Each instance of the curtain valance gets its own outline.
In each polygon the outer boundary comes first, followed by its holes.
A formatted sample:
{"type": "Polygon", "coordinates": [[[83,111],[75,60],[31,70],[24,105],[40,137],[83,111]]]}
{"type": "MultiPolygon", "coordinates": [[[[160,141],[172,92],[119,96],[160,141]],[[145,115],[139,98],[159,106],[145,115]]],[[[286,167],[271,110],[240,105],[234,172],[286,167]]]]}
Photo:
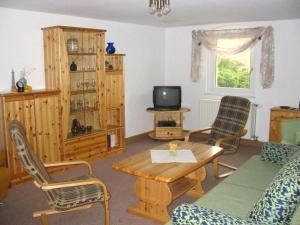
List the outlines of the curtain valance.
{"type": "Polygon", "coordinates": [[[263,88],[271,88],[274,78],[274,45],[273,28],[270,26],[266,27],[259,27],[253,28],[218,30],[200,30],[192,32],[192,54],[191,77],[192,81],[196,82],[200,78],[202,70],[202,48],[205,47],[209,50],[217,54],[226,55],[231,55],[236,54],[242,52],[251,47],[255,44],[260,40],[262,40],[261,57],[260,69],[261,81],[263,88]],[[240,39],[244,40],[235,46],[230,46],[226,47],[222,46],[218,46],[218,39],[240,39]]]}

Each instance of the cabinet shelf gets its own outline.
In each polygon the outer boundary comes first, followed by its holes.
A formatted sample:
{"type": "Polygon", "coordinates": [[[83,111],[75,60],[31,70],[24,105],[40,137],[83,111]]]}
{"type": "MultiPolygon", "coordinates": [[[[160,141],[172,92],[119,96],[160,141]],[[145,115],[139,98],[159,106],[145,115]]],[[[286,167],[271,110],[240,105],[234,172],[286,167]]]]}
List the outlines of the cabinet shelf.
{"type": "Polygon", "coordinates": [[[96,70],[94,69],[90,69],[92,70],[80,70],[74,71],[70,71],[71,74],[84,73],[92,72],[96,72],[96,70]]]}
{"type": "Polygon", "coordinates": [[[185,134],[186,134],[184,130],[183,129],[183,113],[186,112],[191,111],[187,108],[180,108],[179,110],[163,111],[152,109],[147,109],[147,112],[151,112],[154,113],[154,131],[150,133],[149,132],[149,137],[154,139],[165,140],[184,139],[185,134]],[[162,121],[174,121],[176,125],[175,127],[171,126],[165,127],[158,126],[159,122],[161,122],[162,121]]]}
{"type": "Polygon", "coordinates": [[[170,130],[175,129],[181,128],[180,129],[182,128],[182,126],[176,126],[172,127],[174,126],[167,127],[169,126],[164,127],[160,126],[156,126],[156,129],[172,129],[170,130]]]}
{"type": "Polygon", "coordinates": [[[118,110],[123,106],[118,106],[120,107],[108,107],[105,109],[110,110],[118,110]]]}
{"type": "Polygon", "coordinates": [[[92,53],[82,52],[78,52],[76,53],[68,53],[68,55],[95,55],[96,57],[97,53],[92,53]]]}
{"type": "Polygon", "coordinates": [[[105,71],[106,75],[122,75],[123,73],[123,71],[121,70],[112,70],[106,69],[105,71]]]}
{"type": "Polygon", "coordinates": [[[89,93],[96,93],[96,92],[95,88],[94,90],[83,90],[71,91],[71,95],[77,95],[89,93]]]}
{"type": "Polygon", "coordinates": [[[87,132],[89,131],[81,132],[80,131],[77,135],[73,135],[70,131],[68,134],[68,139],[76,138],[90,135],[93,135],[104,130],[100,129],[92,129],[94,130],[87,132]]]}
{"type": "Polygon", "coordinates": [[[113,130],[123,128],[123,126],[115,125],[107,125],[107,130],[113,130]]]}
{"type": "Polygon", "coordinates": [[[70,115],[76,115],[88,112],[97,112],[100,110],[97,108],[87,108],[85,109],[73,111],[69,112],[72,114],[70,115]]]}
{"type": "Polygon", "coordinates": [[[169,184],[171,192],[172,192],[172,198],[175,199],[183,194],[189,190],[196,185],[198,181],[195,179],[193,179],[185,177],[181,179],[179,179],[179,180],[169,184]]]}

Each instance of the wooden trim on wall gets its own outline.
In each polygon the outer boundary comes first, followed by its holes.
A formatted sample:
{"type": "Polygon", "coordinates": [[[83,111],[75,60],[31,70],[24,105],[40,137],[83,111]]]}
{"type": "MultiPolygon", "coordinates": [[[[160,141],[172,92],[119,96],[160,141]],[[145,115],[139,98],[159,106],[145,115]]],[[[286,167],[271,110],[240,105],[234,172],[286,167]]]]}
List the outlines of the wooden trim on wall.
{"type": "Polygon", "coordinates": [[[246,139],[241,139],[241,143],[242,145],[246,145],[256,147],[262,148],[263,142],[259,141],[252,140],[246,139]]]}
{"type": "MultiPolygon", "coordinates": [[[[125,143],[128,144],[134,143],[150,136],[147,135],[153,131],[149,131],[144,133],[143,133],[126,138],[125,139],[125,143]]],[[[256,147],[261,148],[263,144],[264,143],[260,141],[256,141],[247,139],[241,139],[241,144],[244,145],[256,147]]],[[[207,136],[209,135],[204,133],[199,135],[195,134],[195,136],[209,137],[207,136]]]]}
{"type": "MultiPolygon", "coordinates": [[[[261,148],[263,144],[263,142],[259,141],[251,140],[247,139],[243,139],[242,137],[241,142],[242,143],[240,144],[254,147],[258,147],[261,148]]],[[[209,134],[205,133],[201,133],[203,134],[196,134],[193,136],[208,138],[209,134]]]]}

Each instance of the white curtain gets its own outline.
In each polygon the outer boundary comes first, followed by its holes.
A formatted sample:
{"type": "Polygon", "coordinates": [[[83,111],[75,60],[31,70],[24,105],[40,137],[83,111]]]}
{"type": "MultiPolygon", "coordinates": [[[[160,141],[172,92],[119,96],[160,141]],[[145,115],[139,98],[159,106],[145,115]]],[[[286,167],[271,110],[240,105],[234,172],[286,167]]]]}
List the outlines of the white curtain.
{"type": "Polygon", "coordinates": [[[268,27],[247,28],[241,29],[219,30],[200,30],[192,32],[192,57],[191,74],[191,78],[194,82],[198,81],[201,76],[203,60],[202,57],[202,48],[205,47],[211,51],[217,54],[226,55],[233,55],[242,52],[251,47],[255,44],[260,40],[262,40],[261,57],[260,69],[261,81],[263,88],[271,88],[274,78],[274,45],[273,28],[270,26],[268,27]],[[217,41],[219,39],[243,39],[246,40],[237,45],[226,47],[222,46],[218,46],[217,41]]]}

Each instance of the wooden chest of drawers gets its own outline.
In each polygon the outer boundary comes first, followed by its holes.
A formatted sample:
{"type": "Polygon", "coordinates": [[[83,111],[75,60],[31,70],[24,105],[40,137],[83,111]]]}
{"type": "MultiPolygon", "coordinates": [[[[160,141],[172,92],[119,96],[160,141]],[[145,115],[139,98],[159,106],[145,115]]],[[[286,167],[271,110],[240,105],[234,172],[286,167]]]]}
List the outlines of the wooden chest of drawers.
{"type": "Polygon", "coordinates": [[[273,107],[272,109],[271,107],[270,118],[270,122],[269,137],[269,141],[276,142],[281,142],[281,122],[284,120],[295,119],[299,118],[300,120],[300,109],[283,109],[279,107],[273,107]]]}

